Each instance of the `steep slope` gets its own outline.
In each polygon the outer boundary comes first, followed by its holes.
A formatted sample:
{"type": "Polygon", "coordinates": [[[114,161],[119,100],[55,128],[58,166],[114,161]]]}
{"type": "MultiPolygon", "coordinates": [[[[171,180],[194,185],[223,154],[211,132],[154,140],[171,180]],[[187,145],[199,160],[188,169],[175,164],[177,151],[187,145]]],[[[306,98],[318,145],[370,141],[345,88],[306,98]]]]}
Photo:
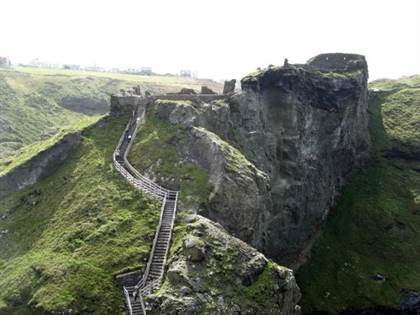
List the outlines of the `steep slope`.
{"type": "MultiPolygon", "coordinates": [[[[371,84],[369,111],[370,117],[370,128],[374,150],[374,155],[369,167],[355,175],[332,213],[320,238],[313,249],[311,260],[298,273],[298,282],[303,292],[302,304],[305,311],[324,310],[333,314],[345,309],[375,308],[380,306],[391,307],[399,304],[402,298],[403,307],[412,307],[420,302],[414,292],[410,303],[410,292],[420,291],[420,141],[420,75],[397,80],[382,80],[371,84]]],[[[389,313],[395,313],[399,310],[393,309],[389,313]]]]}
{"type": "Polygon", "coordinates": [[[121,294],[114,281],[113,276],[122,271],[142,268],[147,257],[160,211],[159,206],[129,186],[112,167],[112,153],[127,121],[127,117],[102,120],[99,125],[83,132],[82,141],[65,162],[55,173],[36,184],[2,199],[0,205],[0,314],[56,313],[84,313],[111,314],[121,313],[123,309],[123,301],[121,294]]]}
{"type": "Polygon", "coordinates": [[[145,299],[150,306],[150,314],[251,314],[299,314],[300,307],[296,305],[300,298],[300,294],[291,270],[280,266],[268,260],[255,249],[228,234],[220,225],[202,217],[193,215],[183,216],[179,219],[175,232],[175,242],[171,249],[164,285],[153,295],[145,299]]]}
{"type": "Polygon", "coordinates": [[[283,67],[272,67],[245,77],[242,81],[242,92],[216,100],[185,99],[173,100],[162,97],[155,101],[147,114],[150,124],[144,126],[144,136],[137,139],[130,157],[134,165],[162,184],[182,189],[181,200],[185,206],[223,225],[229,232],[264,252],[268,256],[287,266],[295,266],[302,263],[330,209],[350,175],[354,167],[365,162],[369,153],[370,139],[367,127],[367,65],[363,56],[343,54],[327,54],[318,56],[304,65],[287,65],[283,67]]]}
{"type": "Polygon", "coordinates": [[[58,139],[65,133],[72,129],[80,129],[92,123],[109,110],[109,94],[118,92],[122,88],[128,88],[139,84],[143,92],[147,90],[153,93],[174,92],[185,86],[199,90],[201,85],[206,85],[216,90],[220,89],[220,85],[214,81],[183,78],[172,76],[144,76],[110,73],[89,72],[22,67],[0,70],[0,174],[10,170],[21,161],[36,155],[39,151],[56,142],[55,135],[58,139]]]}
{"type": "MultiPolygon", "coordinates": [[[[112,166],[111,155],[127,121],[127,116],[105,118],[81,133],[81,140],[61,166],[52,174],[33,185],[3,198],[0,207],[0,314],[56,314],[60,313],[85,314],[120,314],[125,313],[121,291],[117,286],[116,275],[128,271],[142,269],[148,256],[159,214],[160,206],[128,185],[112,166]]],[[[203,279],[202,287],[191,287],[186,296],[183,292],[190,284],[174,281],[169,272],[162,288],[146,302],[152,313],[173,313],[174,308],[183,307],[189,311],[194,304],[194,310],[221,310],[226,313],[233,306],[245,312],[265,309],[276,315],[281,310],[291,314],[300,312],[297,304],[300,294],[291,270],[277,265],[249,246],[228,234],[222,227],[202,218],[190,218],[182,215],[176,223],[175,240],[170,253],[170,268],[184,261],[187,266],[187,278],[203,279]],[[206,254],[198,269],[190,272],[190,268],[195,268],[198,261],[189,257],[199,250],[206,254]],[[226,286],[221,285],[221,279],[228,279],[235,282],[225,293],[226,286]],[[215,295],[213,299],[203,300],[208,297],[215,295]],[[209,272],[215,272],[214,278],[209,272]]]]}

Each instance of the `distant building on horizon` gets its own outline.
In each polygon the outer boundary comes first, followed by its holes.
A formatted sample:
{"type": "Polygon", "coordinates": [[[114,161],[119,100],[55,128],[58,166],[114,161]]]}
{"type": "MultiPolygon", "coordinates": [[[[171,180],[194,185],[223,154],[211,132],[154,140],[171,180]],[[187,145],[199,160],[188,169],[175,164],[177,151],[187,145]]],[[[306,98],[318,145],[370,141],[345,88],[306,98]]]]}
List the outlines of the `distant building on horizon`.
{"type": "Polygon", "coordinates": [[[141,69],[140,74],[145,75],[151,75],[153,74],[152,67],[141,67],[141,69]]]}
{"type": "Polygon", "coordinates": [[[34,58],[27,64],[32,67],[45,68],[61,68],[60,65],[46,62],[42,61],[38,58],[34,58]]]}
{"type": "Polygon", "coordinates": [[[9,67],[11,66],[11,62],[9,58],[7,57],[1,57],[0,55],[0,67],[9,67]]]}
{"type": "Polygon", "coordinates": [[[186,69],[182,69],[181,71],[180,69],[180,76],[183,77],[192,77],[192,73],[191,70],[186,69]]]}
{"type": "Polygon", "coordinates": [[[72,70],[81,70],[81,66],[77,64],[64,64],[63,67],[63,69],[72,70]]]}
{"type": "Polygon", "coordinates": [[[94,66],[85,67],[84,69],[85,71],[98,72],[105,72],[105,69],[96,65],[92,65],[94,66]]]}

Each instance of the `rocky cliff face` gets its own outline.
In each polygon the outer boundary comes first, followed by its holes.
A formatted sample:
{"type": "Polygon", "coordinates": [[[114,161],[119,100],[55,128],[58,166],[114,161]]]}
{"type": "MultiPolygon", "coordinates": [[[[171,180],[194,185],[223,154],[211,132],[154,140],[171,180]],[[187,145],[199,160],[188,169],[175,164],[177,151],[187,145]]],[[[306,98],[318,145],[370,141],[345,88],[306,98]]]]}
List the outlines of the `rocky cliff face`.
{"type": "Polygon", "coordinates": [[[243,93],[232,100],[233,113],[231,119],[237,128],[236,141],[245,155],[269,176],[271,203],[262,222],[264,232],[254,236],[252,243],[276,259],[289,265],[293,265],[300,262],[310,247],[313,237],[325,219],[341,188],[346,182],[350,173],[355,165],[364,161],[368,155],[370,142],[368,128],[367,103],[367,66],[363,56],[335,54],[315,57],[305,65],[270,69],[242,80],[243,93]]]}
{"type": "MultiPolygon", "coordinates": [[[[188,163],[196,165],[207,172],[211,188],[207,200],[190,208],[223,225],[229,232],[259,249],[276,260],[289,266],[299,265],[305,258],[314,238],[354,167],[367,159],[370,145],[367,114],[367,65],[363,56],[343,54],[328,54],[315,57],[304,65],[287,65],[283,67],[273,67],[252,74],[241,80],[242,92],[221,100],[204,102],[199,100],[179,101],[159,99],[149,110],[148,116],[178,127],[177,131],[167,144],[175,148],[178,158],[174,167],[188,163]]],[[[179,186],[190,178],[173,176],[160,166],[164,156],[141,169],[164,184],[179,186]]]]}
{"type": "Polygon", "coordinates": [[[39,180],[44,178],[54,173],[56,169],[60,166],[73,150],[81,141],[81,132],[66,135],[58,142],[51,147],[38,154],[38,155],[24,163],[8,173],[0,177],[0,198],[34,184],[39,180]]]}
{"type": "Polygon", "coordinates": [[[245,243],[231,236],[219,225],[199,216],[188,216],[182,223],[178,222],[175,234],[175,241],[169,257],[168,268],[163,286],[157,293],[146,299],[150,314],[296,314],[300,314],[300,307],[296,305],[300,297],[300,292],[295,281],[292,271],[267,260],[265,256],[245,243]]]}

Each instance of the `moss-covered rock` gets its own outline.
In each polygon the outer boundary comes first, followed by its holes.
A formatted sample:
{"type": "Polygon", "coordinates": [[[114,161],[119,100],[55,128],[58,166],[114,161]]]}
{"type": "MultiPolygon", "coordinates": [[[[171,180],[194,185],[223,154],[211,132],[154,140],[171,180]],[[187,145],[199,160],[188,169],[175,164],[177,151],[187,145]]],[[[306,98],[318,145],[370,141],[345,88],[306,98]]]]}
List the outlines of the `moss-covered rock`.
{"type": "Polygon", "coordinates": [[[295,282],[292,271],[268,260],[256,250],[238,239],[231,236],[219,225],[199,216],[184,216],[178,223],[168,264],[168,270],[162,287],[154,294],[146,299],[150,314],[295,314],[299,314],[299,307],[297,303],[300,297],[299,290],[295,282]],[[200,252],[200,260],[191,259],[191,248],[200,252]]]}

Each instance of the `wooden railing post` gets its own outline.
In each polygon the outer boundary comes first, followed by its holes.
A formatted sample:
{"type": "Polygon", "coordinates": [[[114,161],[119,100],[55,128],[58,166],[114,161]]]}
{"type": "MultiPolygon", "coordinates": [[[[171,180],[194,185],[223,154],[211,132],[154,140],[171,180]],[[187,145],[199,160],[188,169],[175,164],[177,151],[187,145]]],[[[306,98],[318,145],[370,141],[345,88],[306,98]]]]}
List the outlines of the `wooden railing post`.
{"type": "MultiPolygon", "coordinates": [[[[155,290],[159,288],[161,283],[164,269],[160,271],[158,278],[149,279],[150,270],[152,266],[158,240],[163,223],[163,219],[168,199],[173,202],[173,208],[168,210],[173,211],[170,223],[170,231],[164,254],[162,268],[164,268],[166,263],[175,218],[177,209],[178,191],[173,191],[162,187],[140,173],[129,163],[127,156],[135,138],[139,125],[144,121],[145,111],[143,111],[142,116],[137,119],[139,109],[137,108],[133,117],[131,117],[119,140],[118,144],[113,154],[113,163],[117,171],[134,187],[150,195],[154,198],[162,202],[159,222],[157,227],[147,265],[144,273],[141,279],[133,289],[137,291],[141,308],[145,315],[145,309],[143,296],[151,294],[155,290]],[[125,138],[130,130],[130,127],[134,127],[131,136],[123,152],[125,138]],[[171,198],[175,195],[175,200],[171,198]],[[122,158],[122,162],[118,161],[122,158]]],[[[126,296],[128,310],[130,315],[134,315],[129,292],[123,287],[125,298],[126,296]]]]}

